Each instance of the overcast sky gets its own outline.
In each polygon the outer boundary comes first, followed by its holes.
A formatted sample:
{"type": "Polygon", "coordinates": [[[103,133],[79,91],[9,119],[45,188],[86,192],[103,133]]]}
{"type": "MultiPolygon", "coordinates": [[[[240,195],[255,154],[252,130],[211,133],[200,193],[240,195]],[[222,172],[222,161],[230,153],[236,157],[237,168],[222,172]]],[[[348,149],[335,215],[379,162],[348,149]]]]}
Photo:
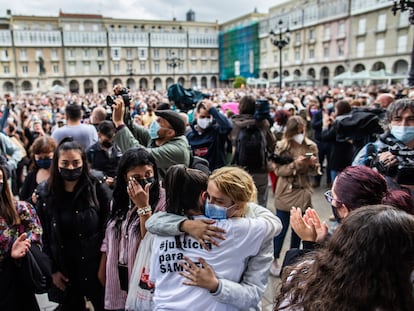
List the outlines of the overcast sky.
{"type": "Polygon", "coordinates": [[[57,16],[60,9],[65,13],[80,13],[101,14],[106,17],[136,19],[153,19],[170,20],[175,17],[179,20],[185,20],[187,10],[192,9],[196,14],[196,21],[214,22],[217,20],[221,23],[246,14],[253,12],[256,7],[259,13],[268,13],[268,8],[285,1],[283,0],[174,0],[11,0],[0,0],[0,16],[5,16],[7,8],[11,10],[13,15],[30,15],[57,16]]]}

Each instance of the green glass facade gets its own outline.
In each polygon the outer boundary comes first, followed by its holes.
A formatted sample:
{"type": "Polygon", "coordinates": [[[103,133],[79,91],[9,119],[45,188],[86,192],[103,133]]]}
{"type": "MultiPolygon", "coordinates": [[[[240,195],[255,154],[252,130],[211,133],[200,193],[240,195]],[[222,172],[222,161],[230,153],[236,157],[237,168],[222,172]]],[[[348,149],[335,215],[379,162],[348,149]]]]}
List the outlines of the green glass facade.
{"type": "Polygon", "coordinates": [[[232,80],[237,76],[257,78],[259,75],[260,48],[258,31],[259,27],[258,22],[253,22],[251,25],[236,27],[230,30],[220,33],[219,38],[220,71],[220,80],[225,81],[232,80]]]}

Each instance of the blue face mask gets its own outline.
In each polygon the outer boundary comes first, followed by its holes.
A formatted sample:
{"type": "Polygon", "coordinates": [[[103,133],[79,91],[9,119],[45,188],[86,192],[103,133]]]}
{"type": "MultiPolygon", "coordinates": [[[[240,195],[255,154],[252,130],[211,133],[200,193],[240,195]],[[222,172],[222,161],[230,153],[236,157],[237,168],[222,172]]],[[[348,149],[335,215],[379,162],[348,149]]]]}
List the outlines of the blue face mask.
{"type": "Polygon", "coordinates": [[[149,130],[149,134],[152,140],[153,139],[157,139],[159,136],[158,137],[158,132],[161,127],[157,121],[153,121],[150,125],[149,130]]]}
{"type": "Polygon", "coordinates": [[[34,161],[36,162],[36,166],[43,169],[49,169],[51,165],[52,159],[48,158],[43,158],[45,159],[41,159],[34,161]]]}
{"type": "Polygon", "coordinates": [[[208,218],[220,220],[222,219],[226,219],[227,217],[227,208],[219,206],[215,204],[209,203],[206,199],[205,206],[205,216],[209,217],[208,218]]]}
{"type": "Polygon", "coordinates": [[[398,140],[404,143],[407,143],[413,140],[414,140],[414,126],[396,126],[392,125],[391,128],[391,134],[398,140]]]}
{"type": "Polygon", "coordinates": [[[331,110],[334,108],[334,104],[331,102],[326,105],[326,109],[331,110]]]}

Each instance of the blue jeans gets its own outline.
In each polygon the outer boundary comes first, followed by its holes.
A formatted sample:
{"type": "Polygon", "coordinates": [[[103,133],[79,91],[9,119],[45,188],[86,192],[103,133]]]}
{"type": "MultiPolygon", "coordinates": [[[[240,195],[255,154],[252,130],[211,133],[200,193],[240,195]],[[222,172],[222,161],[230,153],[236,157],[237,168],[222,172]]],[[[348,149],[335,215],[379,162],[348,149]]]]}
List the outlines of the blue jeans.
{"type": "MultiPolygon", "coordinates": [[[[274,238],[274,259],[279,258],[281,250],[283,246],[284,239],[286,235],[290,222],[290,212],[282,211],[278,209],[276,209],[276,216],[281,220],[282,224],[282,229],[279,235],[274,238]]],[[[300,239],[298,235],[292,230],[291,237],[290,248],[299,248],[301,240],[300,239]]]]}
{"type": "Polygon", "coordinates": [[[335,170],[330,169],[332,170],[330,172],[331,175],[331,179],[332,183],[333,183],[336,177],[340,172],[335,170]]]}

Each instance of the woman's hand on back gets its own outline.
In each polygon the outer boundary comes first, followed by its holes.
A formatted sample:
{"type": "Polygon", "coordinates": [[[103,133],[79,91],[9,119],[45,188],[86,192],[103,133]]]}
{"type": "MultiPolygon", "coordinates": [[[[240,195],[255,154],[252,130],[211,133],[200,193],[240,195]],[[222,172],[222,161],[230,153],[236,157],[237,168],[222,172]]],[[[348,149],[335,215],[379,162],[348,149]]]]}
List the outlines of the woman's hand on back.
{"type": "Polygon", "coordinates": [[[196,220],[186,220],[180,224],[180,230],[187,233],[196,239],[202,246],[205,250],[210,250],[210,247],[206,243],[206,242],[215,246],[219,246],[217,239],[225,240],[225,236],[223,234],[227,232],[223,229],[213,225],[217,221],[210,219],[200,219],[196,220]]]}
{"type": "Polygon", "coordinates": [[[183,272],[179,272],[179,274],[189,280],[182,283],[185,285],[192,286],[196,286],[207,289],[212,293],[217,291],[219,284],[218,280],[213,269],[203,258],[199,258],[199,266],[187,257],[184,258],[186,262],[180,262],[180,264],[187,273],[183,272]]]}

